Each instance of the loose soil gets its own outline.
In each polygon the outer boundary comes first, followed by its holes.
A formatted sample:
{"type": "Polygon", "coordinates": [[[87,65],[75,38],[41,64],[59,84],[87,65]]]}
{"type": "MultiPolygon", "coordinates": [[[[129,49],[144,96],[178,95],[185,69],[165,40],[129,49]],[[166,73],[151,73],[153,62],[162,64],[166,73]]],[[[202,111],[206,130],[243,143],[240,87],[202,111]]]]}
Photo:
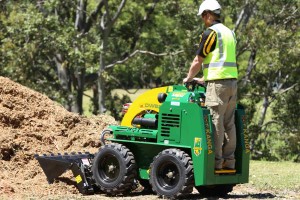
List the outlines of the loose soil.
{"type": "MultiPolygon", "coordinates": [[[[33,194],[44,195],[60,193],[78,193],[74,186],[68,181],[60,181],[49,186],[41,169],[38,163],[34,157],[35,154],[42,154],[72,152],[96,152],[100,146],[99,137],[102,130],[109,124],[116,124],[114,118],[104,115],[94,116],[89,118],[69,112],[60,105],[52,101],[46,96],[14,82],[7,78],[0,77],[0,172],[0,195],[6,194],[13,195],[20,194],[29,195],[33,194]]],[[[71,174],[66,177],[72,177],[71,174]]]]}
{"type": "MultiPolygon", "coordinates": [[[[65,173],[52,184],[48,184],[45,176],[37,161],[34,157],[35,154],[41,154],[73,152],[88,152],[93,153],[97,152],[100,146],[99,135],[104,128],[111,124],[117,124],[113,117],[105,115],[93,116],[88,118],[80,115],[69,112],[60,105],[52,101],[46,96],[14,82],[9,79],[4,77],[0,77],[0,199],[159,199],[156,195],[143,193],[141,188],[139,188],[127,197],[109,197],[103,194],[99,194],[91,196],[84,196],[79,193],[75,186],[74,177],[70,171],[65,173]]],[[[238,185],[228,197],[233,199],[246,198],[254,199],[267,198],[274,198],[278,199],[283,198],[298,198],[297,194],[273,194],[267,191],[259,191],[248,185],[238,185]]],[[[189,195],[186,199],[204,199],[194,190],[193,194],[189,195]]]]}

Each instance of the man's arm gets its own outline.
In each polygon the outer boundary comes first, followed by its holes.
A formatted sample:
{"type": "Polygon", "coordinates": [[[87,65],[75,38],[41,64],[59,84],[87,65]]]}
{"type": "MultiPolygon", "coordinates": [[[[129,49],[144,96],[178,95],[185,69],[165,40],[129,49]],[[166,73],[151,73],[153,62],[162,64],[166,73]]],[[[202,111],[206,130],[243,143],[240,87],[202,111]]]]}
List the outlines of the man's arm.
{"type": "Polygon", "coordinates": [[[204,84],[204,78],[194,78],[200,70],[201,68],[202,63],[204,59],[207,55],[208,54],[214,50],[216,45],[216,32],[210,29],[207,29],[201,36],[199,47],[197,51],[196,52],[196,56],[193,61],[191,65],[187,76],[183,81],[183,83],[189,82],[193,80],[193,78],[199,83],[204,84]]]}
{"type": "Polygon", "coordinates": [[[199,71],[200,71],[203,60],[202,56],[196,55],[189,69],[188,75],[187,76],[183,81],[183,83],[190,82],[192,81],[195,76],[196,76],[199,71]]]}

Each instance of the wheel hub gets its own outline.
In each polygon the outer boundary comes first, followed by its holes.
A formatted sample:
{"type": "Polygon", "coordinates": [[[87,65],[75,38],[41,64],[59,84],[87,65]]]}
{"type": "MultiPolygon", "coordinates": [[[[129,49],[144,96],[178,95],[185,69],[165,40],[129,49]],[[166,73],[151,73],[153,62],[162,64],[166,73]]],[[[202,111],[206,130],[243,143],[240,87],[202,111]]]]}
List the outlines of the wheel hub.
{"type": "Polygon", "coordinates": [[[174,179],[175,177],[175,172],[173,171],[174,172],[170,171],[165,175],[170,179],[174,179]]]}
{"type": "Polygon", "coordinates": [[[177,167],[175,163],[168,161],[170,162],[166,162],[159,166],[157,172],[156,177],[157,175],[158,184],[162,187],[166,189],[170,189],[175,188],[179,181],[179,172],[177,167]]]}
{"type": "Polygon", "coordinates": [[[114,173],[114,172],[116,168],[116,166],[112,164],[111,164],[109,165],[108,166],[108,172],[110,173],[114,173]]]}
{"type": "Polygon", "coordinates": [[[110,154],[108,154],[102,158],[98,167],[99,177],[100,175],[101,179],[106,181],[109,182],[115,181],[118,177],[120,172],[120,168],[119,163],[117,159],[114,155],[110,154]]]}

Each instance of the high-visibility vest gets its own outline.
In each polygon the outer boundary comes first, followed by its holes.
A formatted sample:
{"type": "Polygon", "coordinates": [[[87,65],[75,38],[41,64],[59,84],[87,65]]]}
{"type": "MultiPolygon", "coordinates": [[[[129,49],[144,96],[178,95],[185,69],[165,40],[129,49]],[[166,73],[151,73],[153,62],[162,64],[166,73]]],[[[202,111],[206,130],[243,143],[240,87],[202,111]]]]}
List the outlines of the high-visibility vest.
{"type": "Polygon", "coordinates": [[[216,48],[211,52],[204,58],[202,66],[203,70],[204,78],[205,81],[223,79],[238,78],[238,74],[236,62],[236,43],[235,34],[228,28],[222,24],[218,23],[210,27],[209,28],[215,31],[217,35],[216,48]]]}

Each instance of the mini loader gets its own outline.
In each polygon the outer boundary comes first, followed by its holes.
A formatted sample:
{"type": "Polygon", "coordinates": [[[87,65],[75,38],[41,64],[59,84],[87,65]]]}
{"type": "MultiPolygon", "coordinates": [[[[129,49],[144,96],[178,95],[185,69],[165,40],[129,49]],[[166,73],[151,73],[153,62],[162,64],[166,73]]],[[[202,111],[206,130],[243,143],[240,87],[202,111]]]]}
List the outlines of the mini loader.
{"type": "Polygon", "coordinates": [[[100,191],[110,195],[127,194],[139,183],[146,189],[164,197],[172,198],[191,193],[194,187],[203,195],[223,196],[228,194],[236,184],[248,183],[249,173],[249,158],[250,152],[248,138],[248,134],[245,130],[245,113],[243,107],[239,105],[236,106],[235,119],[237,134],[237,145],[235,153],[236,163],[235,170],[214,170],[214,150],[212,118],[208,109],[204,106],[205,96],[205,87],[193,82],[186,85],[176,85],[152,89],[138,97],[129,107],[119,126],[111,125],[101,133],[100,138],[102,145],[98,153],[78,153],[59,155],[35,155],[50,184],[65,171],[71,169],[75,177],[77,187],[82,194],[93,194],[100,191]]]}

